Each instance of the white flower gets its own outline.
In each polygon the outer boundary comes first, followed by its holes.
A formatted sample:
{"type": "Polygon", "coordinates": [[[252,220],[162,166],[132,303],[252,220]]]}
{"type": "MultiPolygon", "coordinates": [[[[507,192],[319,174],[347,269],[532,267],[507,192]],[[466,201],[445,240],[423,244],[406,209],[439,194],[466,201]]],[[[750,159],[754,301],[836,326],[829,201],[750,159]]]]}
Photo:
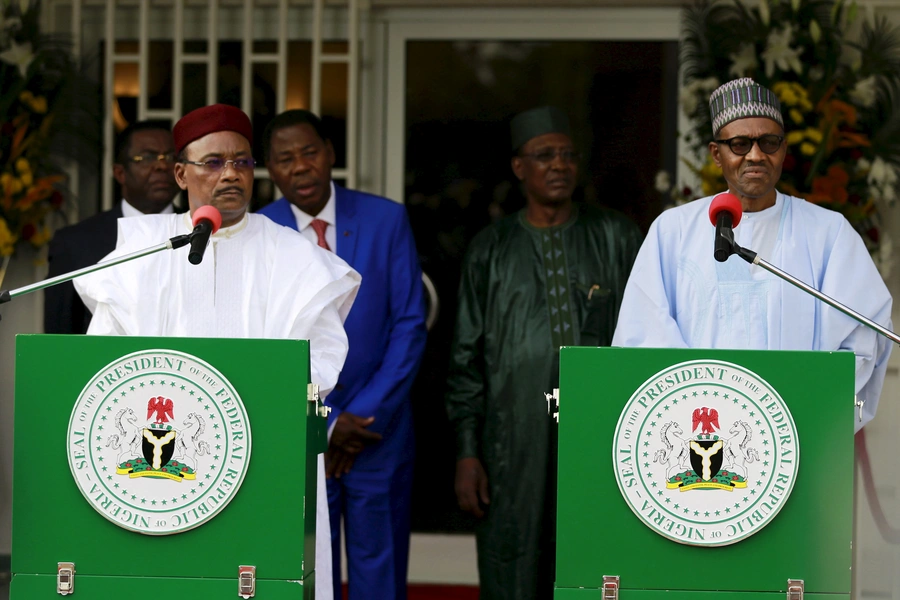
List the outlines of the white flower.
{"type": "Polygon", "coordinates": [[[857,105],[866,108],[872,107],[875,103],[877,98],[876,76],[872,75],[857,82],[853,89],[849,92],[849,96],[852,102],[857,105]]]}
{"type": "Polygon", "coordinates": [[[883,187],[896,184],[898,177],[895,167],[886,162],[880,157],[876,157],[872,164],[867,180],[870,185],[874,185],[879,187],[883,187]]]}
{"type": "Polygon", "coordinates": [[[685,116],[692,117],[698,106],[707,102],[711,92],[721,85],[716,77],[710,77],[705,79],[697,79],[686,85],[680,91],[679,97],[685,116]]]}
{"type": "Polygon", "coordinates": [[[860,158],[856,163],[856,167],[858,172],[863,172],[868,171],[871,167],[871,163],[865,158],[860,158]]]}
{"type": "Polygon", "coordinates": [[[872,163],[867,179],[870,196],[877,201],[892,203],[897,199],[897,184],[900,179],[897,168],[893,165],[888,163],[878,156],[872,163]]]}
{"type": "Polygon", "coordinates": [[[667,193],[671,187],[671,181],[670,176],[668,172],[664,170],[657,171],[655,178],[655,189],[659,192],[663,194],[667,193]]]}
{"type": "Polygon", "coordinates": [[[23,78],[26,76],[28,68],[34,58],[31,43],[27,42],[21,45],[17,44],[15,41],[11,41],[10,46],[7,50],[0,52],[0,60],[7,63],[18,67],[23,78]]]}
{"type": "Polygon", "coordinates": [[[769,34],[766,47],[761,56],[765,61],[766,65],[765,70],[768,77],[773,77],[776,65],[782,71],[792,70],[797,73],[802,72],[802,65],[799,59],[802,48],[792,48],[790,45],[793,34],[792,28],[788,26],[780,30],[774,30],[769,34]]]}
{"type": "Polygon", "coordinates": [[[752,43],[746,43],[741,46],[738,52],[728,56],[733,63],[729,70],[730,74],[736,77],[744,77],[751,71],[756,69],[758,66],[755,47],[752,43]]]}

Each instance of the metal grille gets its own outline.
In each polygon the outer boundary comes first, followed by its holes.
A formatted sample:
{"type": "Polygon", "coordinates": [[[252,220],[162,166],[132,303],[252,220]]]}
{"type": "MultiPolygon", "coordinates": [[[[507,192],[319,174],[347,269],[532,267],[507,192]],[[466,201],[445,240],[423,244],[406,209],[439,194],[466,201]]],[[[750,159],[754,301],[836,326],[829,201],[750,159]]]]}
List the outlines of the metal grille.
{"type": "MultiPolygon", "coordinates": [[[[115,134],[116,68],[122,65],[136,65],[138,74],[137,119],[162,119],[174,122],[182,116],[186,65],[204,65],[206,74],[205,104],[217,102],[220,59],[220,40],[238,38],[241,42],[241,85],[240,108],[252,116],[254,66],[275,65],[276,78],[274,110],[279,113],[286,109],[288,74],[288,42],[295,40],[312,40],[311,83],[309,109],[321,116],[322,96],[322,66],[327,63],[345,64],[347,71],[347,111],[346,168],[333,170],[333,178],[345,180],[351,188],[357,184],[358,126],[359,35],[360,0],[349,0],[347,8],[341,13],[328,6],[347,21],[329,29],[329,40],[335,40],[335,31],[348,36],[346,53],[323,52],[325,1],[320,0],[295,6],[287,0],[251,0],[238,4],[224,0],[106,0],[102,2],[87,0],[51,0],[48,4],[47,26],[53,31],[63,31],[70,27],[75,54],[82,55],[95,41],[103,42],[103,136],[104,146],[101,208],[106,211],[113,206],[113,181],[111,177],[115,134]],[[160,65],[151,65],[151,40],[170,40],[172,44],[171,83],[171,109],[150,108],[148,89],[152,69],[160,69],[160,65]],[[84,17],[96,19],[99,11],[103,14],[102,32],[91,32],[84,17]],[[256,52],[254,42],[271,41],[275,41],[275,52],[256,52]],[[205,41],[205,51],[186,51],[185,41],[205,41]],[[224,10],[240,16],[227,21],[228,33],[222,31],[224,10]],[[136,39],[136,48],[117,48],[117,42],[136,39]],[[259,16],[277,14],[273,32],[271,18],[261,25],[259,16]]],[[[256,179],[268,179],[266,168],[260,167],[255,170],[256,179]]]]}

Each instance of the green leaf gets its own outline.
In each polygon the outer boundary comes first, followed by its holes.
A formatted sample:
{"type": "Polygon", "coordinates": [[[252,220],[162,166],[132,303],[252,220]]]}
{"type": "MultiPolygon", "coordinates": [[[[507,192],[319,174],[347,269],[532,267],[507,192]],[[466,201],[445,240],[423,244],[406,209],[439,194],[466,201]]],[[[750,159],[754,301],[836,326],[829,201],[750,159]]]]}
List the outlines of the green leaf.
{"type": "Polygon", "coordinates": [[[761,0],[759,4],[759,8],[760,18],[761,22],[766,26],[770,25],[771,17],[771,13],[769,5],[769,0],[761,0]]]}
{"type": "Polygon", "coordinates": [[[858,6],[854,0],[850,5],[847,12],[847,25],[848,27],[855,22],[858,15],[858,6]]]}
{"type": "Polygon", "coordinates": [[[822,35],[822,30],[817,21],[813,19],[810,21],[809,30],[810,35],[814,43],[818,44],[821,39],[822,35]]]}

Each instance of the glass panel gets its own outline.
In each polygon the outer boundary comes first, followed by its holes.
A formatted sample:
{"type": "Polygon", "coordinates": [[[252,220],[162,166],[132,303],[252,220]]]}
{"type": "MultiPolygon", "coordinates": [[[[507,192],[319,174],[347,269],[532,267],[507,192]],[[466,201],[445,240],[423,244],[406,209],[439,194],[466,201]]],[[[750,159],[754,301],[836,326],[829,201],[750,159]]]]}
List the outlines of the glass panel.
{"type": "Polygon", "coordinates": [[[206,64],[200,63],[186,63],[183,65],[182,102],[182,114],[186,114],[193,110],[207,105],[206,92],[208,69],[206,64]]]}
{"type": "Polygon", "coordinates": [[[168,40],[162,40],[149,42],[147,106],[151,110],[168,110],[172,108],[172,101],[173,43],[168,40]]]}
{"type": "Polygon", "coordinates": [[[263,160],[262,133],[270,120],[275,117],[277,108],[277,65],[268,63],[253,64],[252,87],[252,104],[250,113],[255,135],[253,155],[261,164],[263,160]]]}
{"type": "Polygon", "coordinates": [[[207,40],[183,40],[183,54],[205,54],[208,50],[208,44],[207,40]]]}
{"type": "Polygon", "coordinates": [[[412,526],[419,531],[454,531],[472,529],[473,521],[458,509],[453,488],[455,465],[455,437],[447,420],[443,402],[462,257],[473,236],[491,222],[520,209],[525,201],[510,167],[509,118],[523,110],[551,103],[564,109],[570,117],[573,140],[583,156],[575,200],[603,204],[630,214],[645,230],[661,208],[654,184],[655,173],[664,166],[674,168],[674,154],[664,149],[674,145],[676,120],[663,118],[677,107],[676,86],[669,86],[677,71],[677,44],[576,41],[414,41],[407,44],[406,93],[406,201],[422,264],[437,289],[440,313],[429,334],[426,355],[412,394],[416,428],[429,434],[417,437],[412,526]]]}
{"type": "Polygon", "coordinates": [[[116,131],[122,130],[137,119],[137,108],[139,91],[139,69],[137,63],[118,63],[114,65],[113,82],[114,103],[113,108],[113,120],[116,131]]]}
{"type": "Polygon", "coordinates": [[[242,52],[242,41],[220,41],[219,46],[219,60],[217,90],[217,101],[223,103],[241,107],[241,77],[243,53],[242,52]]]}
{"type": "Polygon", "coordinates": [[[258,54],[273,54],[278,52],[278,43],[274,40],[257,40],[253,42],[253,53],[258,54]]]}
{"type": "Polygon", "coordinates": [[[347,163],[347,123],[348,105],[347,101],[348,65],[339,63],[324,63],[322,69],[322,82],[321,117],[332,140],[335,152],[335,168],[345,168],[347,163]]]}
{"type": "Polygon", "coordinates": [[[128,55],[134,54],[135,56],[139,51],[139,43],[135,40],[117,40],[115,43],[115,51],[117,54],[128,55]]]}
{"type": "Polygon", "coordinates": [[[308,109],[310,105],[311,63],[311,43],[307,41],[289,41],[288,46],[286,109],[308,109]]]}

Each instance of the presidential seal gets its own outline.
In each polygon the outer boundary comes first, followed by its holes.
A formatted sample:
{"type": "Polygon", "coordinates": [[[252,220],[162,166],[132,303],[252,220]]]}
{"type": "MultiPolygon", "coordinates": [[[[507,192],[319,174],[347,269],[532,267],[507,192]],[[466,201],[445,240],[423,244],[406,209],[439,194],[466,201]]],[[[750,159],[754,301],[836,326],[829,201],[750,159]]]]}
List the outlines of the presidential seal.
{"type": "Polygon", "coordinates": [[[766,527],[787,501],[797,477],[799,456],[798,436],[789,410],[777,391],[759,376],[738,365],[720,361],[700,360],[677,364],[651,377],[634,392],[621,414],[614,437],[613,460],[617,482],[624,499],[637,517],[658,534],[680,543],[701,546],[721,546],[738,542],[766,527]]]}
{"type": "Polygon", "coordinates": [[[251,447],[250,427],[244,405],[232,385],[214,367],[191,355],[170,350],[148,350],[127,355],[106,366],[89,381],[78,398],[70,418],[67,441],[69,465],[78,488],[94,509],[120,527],[144,534],[157,535],[179,533],[201,525],[219,513],[236,494],[247,471],[251,447]]]}

